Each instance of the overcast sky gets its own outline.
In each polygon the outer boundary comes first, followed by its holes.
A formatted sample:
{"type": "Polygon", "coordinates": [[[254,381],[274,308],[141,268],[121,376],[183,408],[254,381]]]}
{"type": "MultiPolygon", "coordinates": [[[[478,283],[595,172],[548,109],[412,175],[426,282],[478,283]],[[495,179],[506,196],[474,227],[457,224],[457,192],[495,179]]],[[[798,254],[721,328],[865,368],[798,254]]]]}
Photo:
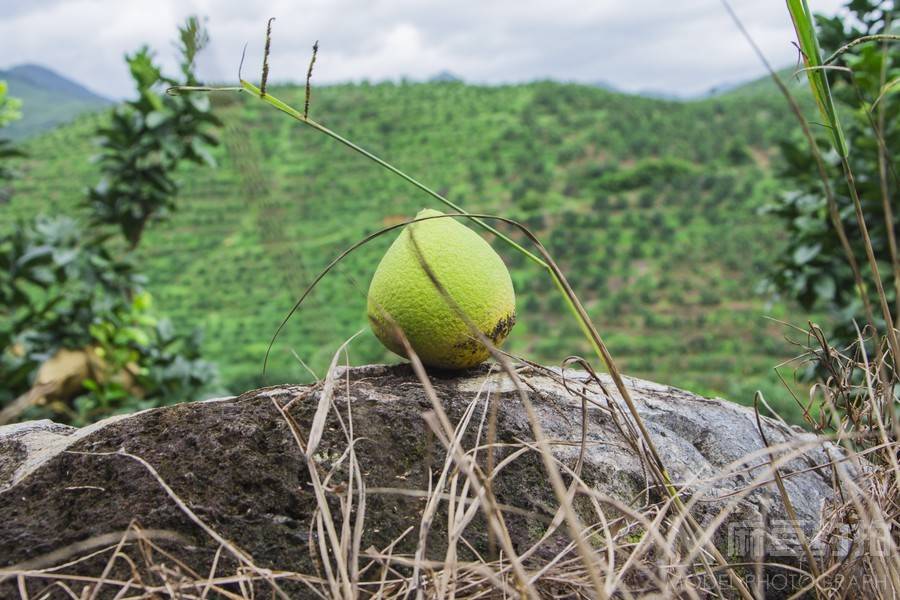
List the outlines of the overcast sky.
{"type": "MultiPolygon", "coordinates": [[[[722,83],[737,82],[762,75],[763,69],[717,0],[359,0],[0,0],[0,69],[27,62],[46,65],[112,98],[131,95],[131,83],[121,56],[145,42],[157,50],[164,64],[172,65],[175,28],[188,14],[207,15],[212,42],[199,62],[201,77],[207,80],[234,80],[243,42],[249,42],[245,74],[259,69],[266,18],[275,16],[271,68],[272,80],[302,80],[313,41],[320,40],[320,51],[314,83],[367,79],[374,81],[404,76],[422,80],[446,69],[470,82],[501,83],[548,78],[589,83],[606,82],[625,91],[657,91],[683,95],[700,93],[722,83]]],[[[771,61],[778,66],[792,64],[797,56],[790,43],[794,38],[784,0],[732,0],[733,6],[771,61]]],[[[832,14],[843,4],[843,0],[809,0],[814,11],[832,14]]]]}

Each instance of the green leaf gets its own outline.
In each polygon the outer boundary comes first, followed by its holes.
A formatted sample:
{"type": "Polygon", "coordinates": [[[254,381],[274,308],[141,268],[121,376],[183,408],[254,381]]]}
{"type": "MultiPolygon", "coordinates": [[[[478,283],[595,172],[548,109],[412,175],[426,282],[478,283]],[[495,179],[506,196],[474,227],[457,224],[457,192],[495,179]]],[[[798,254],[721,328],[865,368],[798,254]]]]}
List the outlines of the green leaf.
{"type": "Polygon", "coordinates": [[[202,112],[204,113],[210,110],[210,100],[208,96],[204,95],[196,94],[188,97],[189,101],[198,112],[202,112]]]}
{"type": "Polygon", "coordinates": [[[814,290],[819,298],[830,301],[833,300],[836,292],[836,284],[833,278],[827,275],[823,275],[817,279],[814,285],[814,290]]]}
{"type": "Polygon", "coordinates": [[[127,327],[121,331],[128,338],[141,346],[148,346],[150,343],[150,338],[148,334],[141,329],[134,327],[127,327]]]}
{"type": "Polygon", "coordinates": [[[147,292],[142,292],[135,295],[133,302],[133,307],[135,311],[140,312],[146,311],[150,309],[152,305],[152,296],[147,292]]]}
{"type": "Polygon", "coordinates": [[[817,244],[807,245],[803,245],[796,248],[793,254],[794,262],[799,265],[805,265],[818,255],[821,250],[821,244],[817,244]]]}
{"type": "Polygon", "coordinates": [[[53,254],[53,247],[45,245],[43,246],[38,246],[30,249],[20,256],[16,262],[16,266],[21,269],[31,266],[36,263],[45,263],[49,262],[53,254]]]}
{"type": "Polygon", "coordinates": [[[203,143],[199,139],[194,139],[192,142],[191,147],[194,153],[206,164],[214,167],[216,163],[215,159],[203,143]]]}
{"type": "Polygon", "coordinates": [[[166,116],[163,112],[157,111],[151,111],[145,118],[145,122],[146,126],[150,129],[155,129],[166,121],[166,116]]]}

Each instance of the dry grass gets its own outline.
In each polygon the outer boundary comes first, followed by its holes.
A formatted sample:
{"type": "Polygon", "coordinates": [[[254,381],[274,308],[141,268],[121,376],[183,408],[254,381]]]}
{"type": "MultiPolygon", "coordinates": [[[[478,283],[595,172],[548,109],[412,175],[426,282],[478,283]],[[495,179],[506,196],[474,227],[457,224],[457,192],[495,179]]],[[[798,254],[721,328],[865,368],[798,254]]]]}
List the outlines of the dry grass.
{"type": "MultiPolygon", "coordinates": [[[[112,454],[111,460],[137,460],[156,480],[182,512],[198,526],[218,549],[211,566],[184,565],[171,551],[172,545],[190,543],[171,532],[144,530],[136,523],[120,535],[88,540],[38,560],[0,571],[0,577],[15,580],[21,598],[288,598],[303,590],[312,598],[516,598],[520,597],[671,598],[737,597],[741,595],[709,550],[709,539],[748,493],[760,485],[778,485],[785,463],[820,442],[803,440],[766,449],[771,466],[731,497],[707,528],[692,531],[685,516],[695,507],[688,500],[682,510],[670,499],[649,503],[647,495],[630,504],[601,493],[580,479],[581,459],[573,466],[557,459],[535,420],[535,440],[513,447],[496,445],[492,391],[476,393],[458,423],[451,422],[419,361],[411,352],[411,360],[432,407],[423,416],[447,455],[425,490],[398,489],[391,492],[421,496],[425,507],[418,522],[413,522],[384,548],[362,548],[368,489],[355,452],[352,404],[335,401],[350,392],[349,372],[336,369],[345,346],[340,348],[322,385],[314,418],[304,429],[284,406],[276,404],[304,455],[318,506],[310,525],[310,550],[318,569],[310,573],[265,569],[195,514],[144,459],[122,452],[112,454]],[[554,518],[539,520],[545,534],[525,551],[513,549],[504,517],[517,509],[500,504],[491,491],[492,478],[528,453],[536,453],[565,481],[554,518]],[[337,420],[344,438],[344,451],[326,472],[314,458],[327,419],[337,420]],[[494,553],[470,546],[467,533],[480,522],[488,524],[498,545],[494,553]],[[438,544],[429,535],[438,515],[446,520],[446,543],[438,544]],[[81,562],[105,557],[105,565],[93,576],[84,576],[81,562]],[[547,547],[562,532],[571,541],[562,549],[548,554],[547,547]],[[589,499],[590,516],[574,508],[576,495],[589,499]],[[397,552],[398,542],[416,539],[414,553],[397,552]]],[[[842,352],[825,344],[818,329],[810,329],[809,347],[800,360],[826,364],[833,375],[812,389],[817,418],[811,424],[846,449],[847,459],[835,456],[831,464],[836,500],[806,547],[813,564],[799,555],[777,571],[762,560],[735,559],[727,566],[741,577],[751,597],[764,598],[761,582],[777,572],[799,585],[798,596],[894,598],[900,593],[900,559],[897,517],[900,512],[897,423],[894,417],[896,376],[885,360],[874,364],[867,359],[865,339],[842,352]]],[[[687,482],[698,491],[744,467],[738,460],[713,479],[687,482]]],[[[522,383],[507,356],[497,368],[522,383]]],[[[615,417],[625,431],[633,426],[622,412],[615,417]]],[[[642,454],[637,436],[632,434],[634,451],[642,454]]],[[[582,392],[567,382],[576,398],[582,392]]],[[[519,387],[527,402],[526,382],[519,387]]]]}

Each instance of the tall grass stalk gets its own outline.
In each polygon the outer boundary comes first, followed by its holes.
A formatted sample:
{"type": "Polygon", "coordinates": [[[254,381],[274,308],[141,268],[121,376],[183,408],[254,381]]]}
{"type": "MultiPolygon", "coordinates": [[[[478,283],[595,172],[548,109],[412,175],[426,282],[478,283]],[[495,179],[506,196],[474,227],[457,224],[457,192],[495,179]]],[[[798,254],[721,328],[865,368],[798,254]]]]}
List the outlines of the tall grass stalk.
{"type": "MultiPolygon", "coordinates": [[[[895,294],[895,315],[900,315],[900,254],[898,248],[894,223],[894,217],[888,182],[888,169],[890,168],[895,183],[900,189],[900,182],[891,162],[890,154],[886,146],[882,133],[885,127],[886,119],[885,103],[881,101],[894,85],[900,83],[900,78],[887,82],[889,40],[884,40],[882,46],[882,63],[879,75],[879,81],[880,95],[873,101],[871,109],[867,113],[870,119],[872,110],[877,110],[876,121],[873,128],[878,134],[879,147],[878,158],[879,183],[882,199],[882,208],[885,218],[889,248],[893,270],[895,294]]],[[[890,26],[891,22],[889,18],[886,22],[886,29],[890,26]]]]}
{"type": "MultiPolygon", "coordinates": [[[[818,431],[836,425],[836,439],[855,462],[856,472],[849,472],[841,463],[832,466],[836,492],[842,503],[834,512],[834,520],[819,533],[820,540],[837,534],[846,540],[847,533],[837,533],[847,526],[849,514],[861,520],[858,527],[850,526],[851,546],[846,555],[833,564],[817,564],[804,542],[804,549],[815,577],[796,597],[813,589],[833,590],[830,595],[848,595],[847,581],[863,572],[876,575],[873,582],[865,582],[855,593],[878,598],[894,598],[900,588],[900,559],[893,525],[884,524],[895,513],[900,491],[900,472],[896,452],[900,431],[896,416],[897,399],[894,391],[900,382],[897,337],[890,309],[880,276],[849,160],[849,152],[827,78],[829,68],[848,71],[860,102],[878,141],[880,186],[889,239],[890,258],[896,284],[900,279],[891,207],[887,197],[886,164],[889,154],[883,140],[884,116],[881,107],[875,120],[871,114],[878,101],[867,107],[849,69],[831,66],[841,54],[862,43],[880,41],[886,44],[900,40],[896,35],[864,36],[846,44],[822,62],[812,15],[806,0],[786,0],[798,39],[810,87],[821,116],[829,130],[832,147],[839,156],[885,324],[884,338],[879,336],[868,307],[867,316],[873,333],[874,361],[869,361],[867,341],[859,330],[857,342],[845,351],[831,347],[818,327],[810,325],[809,335],[815,342],[802,357],[824,368],[829,374],[827,381],[812,387],[809,404],[821,393],[819,423],[804,410],[809,421],[818,431]],[[893,359],[893,365],[886,360],[882,344],[893,359]]],[[[723,2],[790,104],[809,142],[826,194],[835,229],[847,254],[863,302],[868,306],[868,293],[846,240],[842,224],[834,211],[834,200],[819,149],[795,100],[766,60],[727,3],[723,2]]],[[[881,87],[888,85],[882,68],[881,87]]],[[[784,495],[780,477],[775,469],[777,482],[784,495]]]]}
{"type": "Polygon", "coordinates": [[[831,134],[832,146],[840,158],[842,169],[853,204],[856,218],[884,320],[888,342],[895,365],[900,365],[900,349],[889,304],[885,292],[853,174],[849,161],[849,149],[837,113],[827,76],[828,67],[823,63],[816,33],[814,19],[806,0],[787,0],[787,4],[798,40],[811,90],[822,117],[831,134]]]}

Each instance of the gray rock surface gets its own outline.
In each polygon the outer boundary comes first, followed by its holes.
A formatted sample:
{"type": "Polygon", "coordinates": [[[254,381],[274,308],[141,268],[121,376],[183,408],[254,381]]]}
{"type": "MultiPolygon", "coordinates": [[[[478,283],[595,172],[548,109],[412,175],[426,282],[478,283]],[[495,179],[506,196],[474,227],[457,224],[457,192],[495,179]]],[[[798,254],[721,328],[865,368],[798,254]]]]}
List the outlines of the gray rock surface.
{"type": "MultiPolygon", "coordinates": [[[[265,567],[313,572],[308,545],[315,501],[304,456],[274,403],[284,406],[307,437],[324,385],[311,386],[285,385],[252,391],[235,398],[176,405],[113,418],[79,430],[42,420],[0,427],[0,568],[33,561],[53,551],[103,534],[124,531],[134,519],[143,527],[176,532],[190,543],[170,547],[171,552],[203,573],[218,545],[191,522],[145,467],[133,460],[113,454],[120,449],[145,459],[193,512],[265,567]]],[[[797,551],[776,486],[772,482],[753,410],[726,401],[705,398],[677,389],[627,377],[627,383],[666,466],[701,523],[709,523],[726,504],[740,500],[715,537],[724,554],[740,557],[745,548],[729,546],[728,530],[767,520],[773,544],[797,551]],[[750,493],[734,494],[756,482],[750,493]]],[[[429,472],[440,472],[445,453],[422,417],[433,408],[410,367],[370,366],[341,370],[334,392],[334,406],[346,416],[349,399],[357,441],[356,451],[369,492],[366,509],[367,530],[362,547],[383,548],[408,526],[417,527],[425,501],[420,497],[395,493],[395,488],[428,490],[429,472]]],[[[546,436],[554,442],[555,457],[571,468],[580,453],[582,400],[586,400],[587,437],[582,478],[595,489],[634,507],[663,498],[623,431],[627,411],[609,379],[602,375],[598,385],[581,372],[565,371],[566,386],[557,373],[521,372],[546,436]]],[[[509,445],[496,453],[498,462],[520,442],[534,440],[525,412],[510,379],[484,367],[462,375],[434,374],[433,385],[452,423],[457,423],[473,399],[490,397],[498,403],[497,441],[509,445]]],[[[769,444],[810,442],[807,452],[784,464],[785,484],[808,535],[813,533],[832,494],[824,442],[773,420],[762,419],[769,444]]],[[[498,474],[492,487],[500,503],[520,509],[509,513],[508,522],[515,546],[523,549],[543,531],[528,514],[551,518],[557,504],[538,454],[529,451],[498,474]]],[[[347,446],[340,424],[332,411],[328,417],[316,456],[325,471],[347,446]]],[[[478,404],[463,443],[470,449],[487,403],[478,404]]],[[[477,547],[487,543],[476,519],[467,540],[477,547]]],[[[106,559],[79,563],[78,569],[96,574],[106,559]]],[[[436,519],[430,547],[442,546],[441,518],[436,519]]],[[[416,539],[414,534],[398,546],[397,551],[409,551],[416,539]]]]}

